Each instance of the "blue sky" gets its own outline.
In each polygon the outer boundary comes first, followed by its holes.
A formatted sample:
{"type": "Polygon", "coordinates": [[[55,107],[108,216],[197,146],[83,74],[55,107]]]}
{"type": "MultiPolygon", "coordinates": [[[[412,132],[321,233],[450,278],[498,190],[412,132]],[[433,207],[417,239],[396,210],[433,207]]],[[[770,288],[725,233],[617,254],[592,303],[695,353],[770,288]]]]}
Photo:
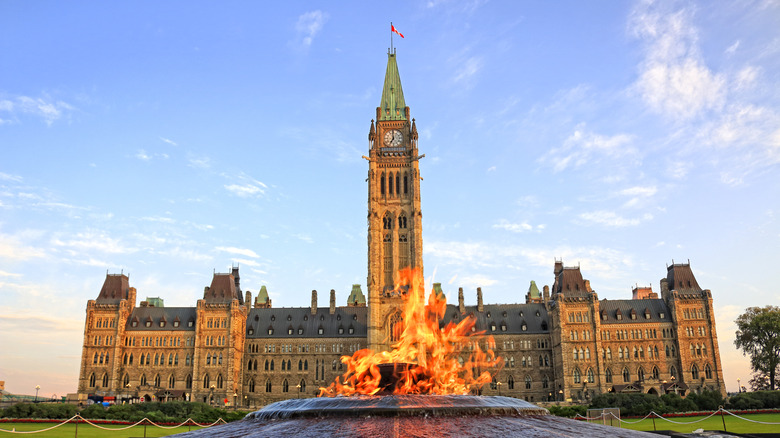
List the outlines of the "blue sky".
{"type": "Polygon", "coordinates": [[[601,298],[630,298],[632,285],[652,285],[657,292],[668,263],[689,261],[701,286],[713,290],[724,373],[730,391],[749,378],[747,361],[733,346],[736,316],[749,306],[778,304],[780,233],[780,4],[776,1],[691,2],[587,2],[439,1],[379,3],[360,2],[0,2],[0,344],[0,378],[13,393],[63,394],[76,391],[86,300],[96,298],[106,273],[127,272],[140,298],[161,296],[168,306],[193,306],[214,273],[240,263],[242,287],[253,292],[266,284],[275,307],[308,306],[311,290],[334,290],[343,305],[354,282],[366,285],[366,154],[369,125],[379,103],[392,22],[407,38],[394,38],[405,97],[420,132],[425,276],[441,283],[452,301],[461,286],[472,304],[480,285],[489,303],[522,303],[530,281],[551,285],[554,258],[579,266],[601,298]]]}

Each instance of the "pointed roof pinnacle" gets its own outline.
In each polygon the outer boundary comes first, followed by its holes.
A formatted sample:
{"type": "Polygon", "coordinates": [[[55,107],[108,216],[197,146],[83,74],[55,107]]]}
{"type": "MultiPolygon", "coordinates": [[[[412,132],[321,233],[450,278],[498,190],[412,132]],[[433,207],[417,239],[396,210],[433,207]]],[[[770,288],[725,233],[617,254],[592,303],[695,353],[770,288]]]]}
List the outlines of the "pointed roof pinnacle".
{"type": "Polygon", "coordinates": [[[396,54],[388,52],[388,60],[381,101],[378,121],[387,120],[406,120],[405,106],[406,107],[396,60],[396,54]]]}

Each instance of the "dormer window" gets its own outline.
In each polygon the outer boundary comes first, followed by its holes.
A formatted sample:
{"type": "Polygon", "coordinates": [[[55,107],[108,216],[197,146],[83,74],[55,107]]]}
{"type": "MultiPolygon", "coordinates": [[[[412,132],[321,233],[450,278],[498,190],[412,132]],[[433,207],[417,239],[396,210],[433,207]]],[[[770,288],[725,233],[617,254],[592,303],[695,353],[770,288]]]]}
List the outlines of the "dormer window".
{"type": "Polygon", "coordinates": [[[618,320],[622,320],[622,315],[621,313],[617,313],[616,315],[616,319],[618,320]]]}
{"type": "Polygon", "coordinates": [[[194,323],[195,322],[191,320],[189,321],[188,322],[188,327],[193,327],[194,323]]]}
{"type": "Polygon", "coordinates": [[[338,329],[338,333],[341,334],[345,333],[344,332],[344,328],[343,327],[339,327],[338,329]]]}
{"type": "Polygon", "coordinates": [[[660,320],[661,319],[665,319],[665,315],[662,311],[659,315],[660,320]]]}
{"type": "Polygon", "coordinates": [[[527,331],[527,324],[524,322],[521,327],[522,332],[523,331],[527,331]]]}
{"type": "Polygon", "coordinates": [[[173,326],[175,327],[179,327],[179,321],[174,321],[173,326]]]}
{"type": "Polygon", "coordinates": [[[303,332],[303,328],[299,328],[298,331],[298,335],[302,335],[304,331],[303,332]]]}
{"type": "Polygon", "coordinates": [[[293,335],[294,331],[294,329],[290,327],[289,329],[288,327],[288,335],[293,335]]]}
{"type": "Polygon", "coordinates": [[[321,325],[318,329],[318,333],[319,335],[323,335],[324,331],[323,327],[321,325]]]}
{"type": "Polygon", "coordinates": [[[151,321],[147,321],[145,325],[147,327],[151,327],[152,323],[151,321]]]}
{"type": "Polygon", "coordinates": [[[138,321],[132,321],[131,325],[133,326],[131,327],[137,327],[138,325],[138,321]]]}
{"type": "Polygon", "coordinates": [[[495,331],[496,330],[496,326],[495,323],[491,323],[491,331],[495,331]]]}
{"type": "Polygon", "coordinates": [[[287,318],[288,321],[291,321],[292,317],[291,319],[291,315],[288,315],[287,318]]]}
{"type": "Polygon", "coordinates": [[[324,315],[320,315],[320,320],[323,321],[324,321],[324,315]]]}
{"type": "Polygon", "coordinates": [[[248,331],[248,335],[252,335],[254,334],[254,330],[253,328],[249,328],[248,331]]]}
{"type": "Polygon", "coordinates": [[[159,324],[160,324],[160,327],[165,327],[166,323],[164,320],[161,320],[159,324]]]}
{"type": "Polygon", "coordinates": [[[505,310],[502,314],[502,315],[505,319],[507,317],[507,313],[505,310]]]}
{"type": "Polygon", "coordinates": [[[354,328],[350,326],[348,330],[349,334],[354,334],[354,328]]]}
{"type": "Polygon", "coordinates": [[[273,335],[274,331],[274,329],[273,328],[269,328],[268,330],[268,334],[271,335],[273,335]]]}
{"type": "Polygon", "coordinates": [[[651,316],[650,312],[645,312],[645,317],[646,319],[650,319],[651,317],[651,316]]]}
{"type": "Polygon", "coordinates": [[[304,321],[308,321],[308,315],[304,315],[304,321]]]}
{"type": "Polygon", "coordinates": [[[353,315],[352,319],[355,320],[357,320],[357,315],[353,315]]]}
{"type": "Polygon", "coordinates": [[[536,314],[536,316],[539,317],[540,315],[540,313],[537,309],[536,314]]]}
{"type": "Polygon", "coordinates": [[[507,328],[506,324],[502,322],[501,327],[501,331],[506,331],[507,329],[507,328]]]}
{"type": "Polygon", "coordinates": [[[271,317],[271,321],[275,321],[275,315],[272,315],[271,317]]]}
{"type": "Polygon", "coordinates": [[[489,312],[487,312],[487,317],[490,318],[491,317],[491,313],[489,312]]]}
{"type": "Polygon", "coordinates": [[[337,315],[337,320],[340,321],[341,319],[341,315],[337,315]]]}

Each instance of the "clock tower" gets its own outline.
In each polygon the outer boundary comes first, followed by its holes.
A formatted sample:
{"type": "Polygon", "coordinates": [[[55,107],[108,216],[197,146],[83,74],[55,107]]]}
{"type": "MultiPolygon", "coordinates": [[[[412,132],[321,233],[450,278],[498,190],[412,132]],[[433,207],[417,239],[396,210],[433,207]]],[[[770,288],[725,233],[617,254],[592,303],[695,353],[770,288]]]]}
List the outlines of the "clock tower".
{"type": "Polygon", "coordinates": [[[395,340],[393,327],[401,320],[404,289],[398,286],[398,271],[404,268],[417,268],[422,276],[422,218],[420,196],[419,156],[417,143],[418,137],[415,120],[410,118],[410,108],[406,106],[397,65],[395,52],[388,52],[388,61],[380,105],[376,110],[376,123],[372,119],[369,134],[368,209],[368,343],[370,348],[376,351],[387,350],[395,340]]]}

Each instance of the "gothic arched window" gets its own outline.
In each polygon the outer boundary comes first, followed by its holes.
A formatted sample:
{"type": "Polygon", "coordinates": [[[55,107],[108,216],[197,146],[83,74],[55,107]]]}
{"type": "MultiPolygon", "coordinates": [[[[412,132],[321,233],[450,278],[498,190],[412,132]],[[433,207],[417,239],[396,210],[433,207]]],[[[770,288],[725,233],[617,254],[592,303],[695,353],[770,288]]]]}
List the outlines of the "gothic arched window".
{"type": "Polygon", "coordinates": [[[608,383],[612,383],[612,373],[611,369],[607,368],[605,372],[605,381],[608,383]]]}
{"type": "Polygon", "coordinates": [[[627,367],[624,367],[622,373],[624,382],[629,382],[630,380],[630,373],[627,367]]]}

